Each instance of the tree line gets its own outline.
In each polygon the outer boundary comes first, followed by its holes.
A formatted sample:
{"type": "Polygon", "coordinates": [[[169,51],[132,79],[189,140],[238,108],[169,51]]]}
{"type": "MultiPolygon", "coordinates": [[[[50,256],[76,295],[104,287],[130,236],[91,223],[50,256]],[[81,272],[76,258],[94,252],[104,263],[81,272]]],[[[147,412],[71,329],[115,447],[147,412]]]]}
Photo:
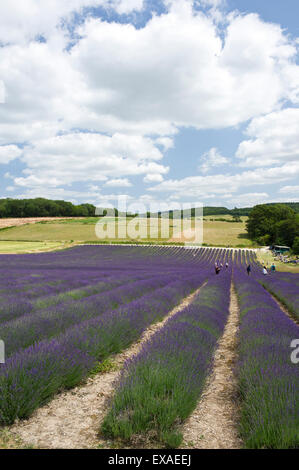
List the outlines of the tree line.
{"type": "Polygon", "coordinates": [[[291,247],[295,254],[299,254],[299,213],[294,210],[295,202],[292,206],[284,204],[270,204],[258,205],[253,208],[250,213],[246,225],[247,231],[250,238],[262,245],[285,245],[291,247]]]}
{"type": "MultiPolygon", "coordinates": [[[[4,199],[0,199],[0,218],[15,218],[38,217],[93,217],[96,213],[96,207],[92,204],[87,203],[83,204],[75,205],[70,202],[62,200],[51,200],[43,198],[27,199],[17,199],[8,198],[4,199]]],[[[203,216],[230,215],[234,217],[249,216],[254,208],[238,208],[230,209],[223,207],[205,206],[203,209],[203,216]]],[[[147,213],[148,217],[162,217],[167,215],[171,218],[178,218],[183,217],[184,211],[171,211],[160,213],[147,213]]],[[[286,203],[284,204],[299,214],[299,203],[294,203],[286,203]]],[[[115,216],[132,216],[132,214],[118,213],[118,209],[114,209],[115,216]]],[[[192,208],[190,213],[193,218],[196,214],[196,209],[192,208]]],[[[275,202],[263,205],[269,207],[275,205],[275,202]]],[[[102,216],[108,213],[104,208],[102,216]]]]}
{"type": "Polygon", "coordinates": [[[94,205],[86,203],[86,204],[75,205],[70,202],[62,200],[50,200],[42,198],[30,199],[8,199],[0,199],[0,218],[16,218],[39,217],[91,217],[95,216],[95,211],[96,209],[94,205]]]}

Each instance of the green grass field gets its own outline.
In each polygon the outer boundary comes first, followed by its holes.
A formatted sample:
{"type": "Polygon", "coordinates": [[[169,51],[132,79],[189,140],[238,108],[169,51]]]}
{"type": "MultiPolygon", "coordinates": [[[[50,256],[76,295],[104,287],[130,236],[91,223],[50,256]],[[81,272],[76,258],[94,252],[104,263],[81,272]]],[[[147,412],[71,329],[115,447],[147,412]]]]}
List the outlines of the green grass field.
{"type": "MultiPolygon", "coordinates": [[[[169,241],[178,243],[184,241],[181,237],[181,231],[180,220],[170,220],[169,226],[167,220],[150,219],[140,219],[140,227],[136,227],[142,231],[142,238],[138,240],[134,235],[134,220],[128,220],[120,218],[116,222],[116,227],[115,234],[113,228],[114,220],[110,218],[105,228],[110,235],[107,239],[103,236],[97,237],[95,229],[96,223],[100,219],[89,218],[85,219],[79,219],[44,222],[16,227],[8,228],[0,230],[0,241],[11,242],[70,242],[123,241],[162,242],[166,243],[169,241]],[[133,231],[132,237],[126,237],[126,226],[133,231]]],[[[203,243],[210,246],[253,247],[252,242],[247,238],[245,228],[245,218],[239,223],[232,223],[217,221],[212,221],[207,218],[203,222],[203,243]]],[[[192,220],[192,228],[194,225],[194,220],[192,220]]],[[[104,223],[101,219],[102,228],[104,223]]]]}
{"type": "Polygon", "coordinates": [[[0,241],[0,254],[13,254],[11,253],[17,254],[30,253],[51,251],[64,248],[68,248],[69,244],[61,242],[53,242],[45,241],[47,242],[23,241],[24,242],[16,241],[0,241]]]}

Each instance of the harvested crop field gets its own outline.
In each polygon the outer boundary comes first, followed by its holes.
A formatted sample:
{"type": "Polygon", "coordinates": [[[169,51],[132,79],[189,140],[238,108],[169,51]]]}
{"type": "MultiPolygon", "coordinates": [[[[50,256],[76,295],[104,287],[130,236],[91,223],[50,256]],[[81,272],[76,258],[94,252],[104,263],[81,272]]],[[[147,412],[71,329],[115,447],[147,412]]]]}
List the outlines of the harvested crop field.
{"type": "Polygon", "coordinates": [[[5,361],[0,367],[0,447],[69,448],[293,448],[298,447],[299,370],[290,346],[293,338],[299,338],[298,315],[298,275],[278,272],[264,277],[254,251],[179,247],[81,246],[58,252],[0,256],[0,338],[5,346],[5,361]],[[253,267],[250,275],[245,271],[248,263],[253,267]]]}
{"type": "Polygon", "coordinates": [[[1,219],[0,217],[0,229],[4,229],[5,228],[22,226],[28,224],[33,224],[43,222],[47,222],[61,220],[73,219],[74,218],[66,217],[38,217],[34,218],[15,218],[1,219]]]}

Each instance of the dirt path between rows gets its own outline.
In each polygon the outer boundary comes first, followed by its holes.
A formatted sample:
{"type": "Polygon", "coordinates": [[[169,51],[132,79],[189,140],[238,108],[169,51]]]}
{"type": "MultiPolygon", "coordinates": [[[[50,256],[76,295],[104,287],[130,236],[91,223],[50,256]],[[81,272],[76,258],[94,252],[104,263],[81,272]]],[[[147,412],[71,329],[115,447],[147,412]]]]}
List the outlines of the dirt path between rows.
{"type": "Polygon", "coordinates": [[[164,325],[167,320],[190,303],[205,283],[192,294],[187,297],[166,316],[164,320],[149,327],[144,333],[141,338],[125,351],[114,357],[115,370],[96,376],[87,380],[86,384],[77,387],[69,391],[62,393],[53,399],[50,403],[36,411],[29,420],[16,423],[8,431],[25,445],[29,445],[36,448],[51,449],[59,448],[68,449],[79,449],[96,448],[100,446],[104,448],[109,446],[109,442],[103,440],[98,437],[98,431],[107,411],[107,398],[112,397],[116,382],[119,376],[121,367],[126,360],[137,354],[145,342],[164,325]]]}
{"type": "Polygon", "coordinates": [[[237,428],[238,418],[238,408],[236,399],[237,383],[233,370],[237,356],[237,334],[239,326],[239,311],[236,293],[232,284],[231,289],[230,314],[224,332],[219,342],[214,357],[213,371],[207,381],[202,397],[193,413],[184,424],[183,431],[184,441],[183,448],[207,449],[234,449],[242,447],[242,443],[238,436],[237,428]]]}

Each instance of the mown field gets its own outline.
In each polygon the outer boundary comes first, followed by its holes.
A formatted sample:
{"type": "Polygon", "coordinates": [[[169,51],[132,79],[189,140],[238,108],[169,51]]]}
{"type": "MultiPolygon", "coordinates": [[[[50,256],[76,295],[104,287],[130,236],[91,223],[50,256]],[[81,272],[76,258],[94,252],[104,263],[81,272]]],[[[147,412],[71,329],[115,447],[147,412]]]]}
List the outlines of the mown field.
{"type": "MultiPolygon", "coordinates": [[[[140,226],[136,227],[136,231],[142,234],[141,238],[134,237],[134,220],[128,220],[120,218],[115,220],[111,219],[108,223],[105,229],[110,235],[106,238],[98,238],[95,230],[95,226],[99,219],[91,218],[84,219],[75,219],[43,222],[34,224],[26,225],[0,230],[0,241],[25,241],[38,242],[45,241],[58,242],[62,241],[67,242],[76,242],[113,241],[120,242],[136,240],[145,242],[160,243],[181,243],[185,241],[182,235],[182,229],[180,220],[173,219],[169,222],[162,219],[159,220],[155,219],[140,219],[140,226]],[[128,231],[130,226],[132,227],[132,237],[122,236],[128,231]],[[114,234],[113,229],[114,223],[116,228],[114,234]]],[[[242,222],[238,223],[234,223],[219,221],[212,221],[213,217],[205,217],[203,223],[203,243],[209,246],[252,247],[253,243],[247,238],[245,227],[246,216],[242,218],[242,222]]],[[[190,227],[196,227],[200,224],[193,219],[190,223],[190,227]]],[[[224,219],[231,219],[231,216],[223,216],[224,219]]],[[[106,222],[102,221],[103,226],[106,222]]]]}
{"type": "Polygon", "coordinates": [[[264,277],[254,252],[219,249],[187,249],[180,247],[85,246],[52,253],[0,256],[0,338],[5,344],[6,364],[0,364],[0,426],[6,429],[16,421],[26,419],[61,392],[82,384],[87,378],[103,373],[107,364],[115,356],[136,343],[148,328],[166,318],[174,307],[178,306],[177,312],[148,340],[134,357],[128,359],[121,368],[118,380],[108,398],[106,411],[98,430],[99,435],[120,447],[135,446],[137,437],[139,445],[177,448],[183,439],[183,425],[201,399],[207,379],[210,375],[215,351],[226,326],[230,312],[231,286],[236,286],[239,314],[239,329],[236,338],[231,338],[238,359],[232,367],[236,378],[236,395],[238,402],[238,418],[234,423],[244,448],[295,448],[299,446],[299,365],[291,360],[291,342],[299,336],[299,275],[280,272],[264,277]],[[215,263],[222,266],[219,275],[215,275],[215,263]],[[191,293],[196,293],[187,304],[182,303],[191,293]],[[252,267],[251,276],[245,271],[248,262],[252,267]],[[286,310],[282,309],[275,299],[284,304],[286,310]]]}
{"type": "Polygon", "coordinates": [[[59,249],[63,249],[69,246],[68,244],[63,242],[53,242],[49,241],[39,242],[33,242],[27,241],[23,242],[15,241],[0,241],[0,254],[9,254],[16,253],[14,254],[32,253],[52,251],[59,249]]]}

